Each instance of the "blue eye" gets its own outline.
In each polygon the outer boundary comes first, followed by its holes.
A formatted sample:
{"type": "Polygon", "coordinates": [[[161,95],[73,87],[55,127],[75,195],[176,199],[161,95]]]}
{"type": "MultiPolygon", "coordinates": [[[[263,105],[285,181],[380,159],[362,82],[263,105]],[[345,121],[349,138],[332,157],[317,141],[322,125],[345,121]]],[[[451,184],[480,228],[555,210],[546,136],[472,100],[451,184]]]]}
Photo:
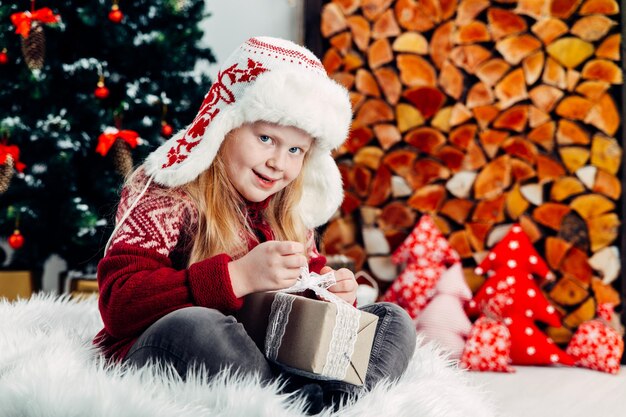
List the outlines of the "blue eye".
{"type": "Polygon", "coordinates": [[[269,136],[265,135],[260,135],[259,138],[260,141],[264,143],[267,143],[271,141],[271,138],[269,136]]]}
{"type": "Polygon", "coordinates": [[[291,147],[290,149],[289,147],[289,152],[293,154],[298,154],[302,153],[302,149],[298,147],[291,147]]]}

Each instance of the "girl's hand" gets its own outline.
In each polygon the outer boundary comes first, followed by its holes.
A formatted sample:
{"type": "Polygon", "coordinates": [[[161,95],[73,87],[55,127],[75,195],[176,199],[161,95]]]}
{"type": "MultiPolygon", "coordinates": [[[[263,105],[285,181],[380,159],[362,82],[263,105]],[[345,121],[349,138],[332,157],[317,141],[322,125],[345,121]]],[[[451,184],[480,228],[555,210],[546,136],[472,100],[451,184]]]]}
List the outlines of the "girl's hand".
{"type": "Polygon", "coordinates": [[[324,274],[333,271],[337,282],[336,284],[327,289],[353,306],[356,299],[356,291],[358,286],[353,272],[346,268],[342,268],[336,271],[329,267],[327,265],[321,269],[320,274],[324,274]]]}
{"type": "Polygon", "coordinates": [[[287,288],[295,284],[300,274],[300,267],[308,265],[307,258],[303,255],[304,247],[302,243],[289,241],[267,241],[258,245],[242,257],[229,263],[228,267],[234,294],[239,298],[251,293],[276,290],[287,288]]]}

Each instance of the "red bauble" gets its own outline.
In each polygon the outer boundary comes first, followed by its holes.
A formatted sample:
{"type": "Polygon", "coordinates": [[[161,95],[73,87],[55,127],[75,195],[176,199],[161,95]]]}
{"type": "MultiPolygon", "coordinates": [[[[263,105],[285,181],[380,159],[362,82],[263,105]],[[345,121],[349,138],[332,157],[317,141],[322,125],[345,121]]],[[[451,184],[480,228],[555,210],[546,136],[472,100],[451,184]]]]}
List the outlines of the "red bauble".
{"type": "Polygon", "coordinates": [[[8,60],[8,55],[6,49],[0,51],[0,65],[4,65],[7,64],[8,60]]]}
{"type": "Polygon", "coordinates": [[[124,16],[122,12],[119,10],[119,6],[116,4],[114,4],[111,9],[108,16],[109,20],[113,22],[114,23],[119,23],[123,20],[124,16]]]}
{"type": "Polygon", "coordinates": [[[172,135],[173,131],[173,130],[172,126],[167,123],[164,120],[162,123],[161,133],[164,137],[168,137],[172,135]]]}
{"type": "Polygon", "coordinates": [[[109,89],[105,86],[103,82],[98,82],[97,87],[94,92],[95,97],[99,99],[106,99],[109,95],[109,89]]]}
{"type": "Polygon", "coordinates": [[[24,238],[20,231],[17,228],[13,233],[8,239],[8,242],[11,247],[16,250],[22,247],[24,243],[24,238]]]}

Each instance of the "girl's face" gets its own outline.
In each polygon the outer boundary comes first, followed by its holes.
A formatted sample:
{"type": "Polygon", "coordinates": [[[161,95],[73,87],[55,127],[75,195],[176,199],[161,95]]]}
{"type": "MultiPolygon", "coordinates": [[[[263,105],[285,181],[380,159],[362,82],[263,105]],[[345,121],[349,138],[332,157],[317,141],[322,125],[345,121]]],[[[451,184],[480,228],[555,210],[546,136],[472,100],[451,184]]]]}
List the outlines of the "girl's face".
{"type": "Polygon", "coordinates": [[[279,191],[283,189],[297,177],[301,171],[305,155],[311,148],[313,139],[309,134],[295,127],[289,127],[267,122],[257,122],[250,124],[246,124],[231,131],[224,142],[223,154],[228,178],[238,192],[247,200],[251,202],[260,202],[279,191]]]}

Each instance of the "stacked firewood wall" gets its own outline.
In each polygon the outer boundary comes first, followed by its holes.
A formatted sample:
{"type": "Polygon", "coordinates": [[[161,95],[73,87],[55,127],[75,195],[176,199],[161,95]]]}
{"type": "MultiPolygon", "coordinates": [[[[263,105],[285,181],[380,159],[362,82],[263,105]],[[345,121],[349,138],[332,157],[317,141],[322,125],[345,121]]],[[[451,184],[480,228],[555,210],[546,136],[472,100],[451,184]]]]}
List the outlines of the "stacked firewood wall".
{"type": "Polygon", "coordinates": [[[620,269],[618,241],[622,146],[616,138],[622,122],[618,108],[623,80],[620,59],[619,4],[614,0],[333,0],[322,5],[321,32],[325,45],[322,62],[330,75],[349,89],[355,115],[351,135],[336,157],[344,180],[346,196],[339,215],[330,222],[322,237],[322,250],[327,254],[344,254],[356,259],[356,267],[369,270],[385,287],[398,273],[389,256],[410,232],[420,215],[429,212],[463,259],[467,280],[475,291],[483,282],[471,270],[514,223],[520,223],[557,276],[556,282],[543,286],[547,295],[564,315],[564,329],[546,329],[557,342],[565,343],[580,323],[594,316],[597,303],[620,301],[617,285],[620,269]]]}

